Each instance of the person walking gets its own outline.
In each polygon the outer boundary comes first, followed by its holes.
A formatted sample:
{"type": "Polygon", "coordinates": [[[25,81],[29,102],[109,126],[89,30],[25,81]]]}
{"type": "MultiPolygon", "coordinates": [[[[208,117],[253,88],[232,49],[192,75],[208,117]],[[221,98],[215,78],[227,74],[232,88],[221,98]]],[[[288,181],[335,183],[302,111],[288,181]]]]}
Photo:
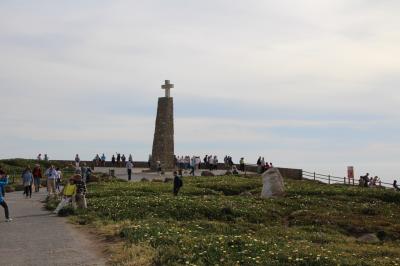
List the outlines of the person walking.
{"type": "Polygon", "coordinates": [[[22,181],[24,188],[24,195],[25,195],[27,199],[29,195],[30,199],[32,196],[32,188],[33,176],[30,168],[29,166],[23,171],[22,176],[22,181]]]}
{"type": "MultiPolygon", "coordinates": [[[[4,209],[5,216],[6,222],[11,222],[12,220],[10,217],[9,213],[9,209],[7,204],[2,193],[0,193],[0,204],[4,209]]],[[[0,187],[3,187],[7,185],[8,183],[8,179],[4,177],[6,177],[7,176],[5,172],[2,170],[0,170],[0,187]]]]}
{"type": "Polygon", "coordinates": [[[55,169],[54,165],[51,165],[49,169],[46,171],[47,181],[48,196],[55,195],[56,191],[55,190],[55,184],[58,174],[56,170],[55,169]]]}
{"type": "Polygon", "coordinates": [[[177,172],[175,170],[174,173],[174,179],[173,192],[174,196],[177,196],[181,187],[183,186],[183,182],[181,178],[182,177],[179,177],[177,172]]]}
{"type": "Polygon", "coordinates": [[[32,173],[33,175],[35,190],[35,192],[39,192],[40,187],[41,183],[42,173],[41,168],[39,164],[36,164],[34,168],[32,173]]]}
{"type": "MultiPolygon", "coordinates": [[[[2,181],[8,184],[8,177],[7,175],[0,166],[0,172],[4,172],[4,175],[0,176],[0,181],[2,181]]],[[[5,196],[5,186],[0,186],[0,196],[1,194],[4,198],[5,196]]]]}
{"type": "Polygon", "coordinates": [[[126,164],[127,171],[128,177],[128,181],[130,181],[132,176],[132,170],[134,166],[132,161],[128,161],[126,164]]]}

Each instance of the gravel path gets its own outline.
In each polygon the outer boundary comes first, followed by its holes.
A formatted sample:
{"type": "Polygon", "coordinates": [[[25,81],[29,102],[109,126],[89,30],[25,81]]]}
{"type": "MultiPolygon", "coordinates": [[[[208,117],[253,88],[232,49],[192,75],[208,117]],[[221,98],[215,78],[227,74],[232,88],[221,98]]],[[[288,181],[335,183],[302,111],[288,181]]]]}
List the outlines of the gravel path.
{"type": "Polygon", "coordinates": [[[63,265],[105,265],[105,261],[102,257],[101,252],[96,248],[96,244],[91,241],[87,235],[81,233],[72,225],[67,223],[65,218],[62,218],[49,216],[49,212],[44,210],[42,201],[44,200],[46,195],[44,191],[32,194],[32,199],[24,199],[22,192],[6,193],[6,201],[10,210],[10,215],[14,220],[10,223],[4,222],[4,217],[3,208],[0,207],[0,265],[63,265]]]}

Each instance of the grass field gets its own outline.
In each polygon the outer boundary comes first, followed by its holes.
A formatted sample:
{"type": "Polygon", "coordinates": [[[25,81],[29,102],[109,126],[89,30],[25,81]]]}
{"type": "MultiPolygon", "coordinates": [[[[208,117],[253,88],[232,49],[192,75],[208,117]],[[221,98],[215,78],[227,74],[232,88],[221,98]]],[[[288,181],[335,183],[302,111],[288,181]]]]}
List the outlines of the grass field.
{"type": "Polygon", "coordinates": [[[261,178],[251,178],[227,176],[223,177],[184,177],[184,185],[179,196],[172,196],[172,183],[142,182],[138,183],[116,182],[106,182],[89,185],[88,210],[72,218],[77,223],[91,227],[114,243],[124,243],[110,245],[111,263],[118,265],[370,265],[400,265],[400,194],[390,190],[329,185],[308,181],[285,180],[287,196],[277,199],[260,199],[261,178]],[[375,233],[381,241],[374,244],[359,243],[357,238],[367,233],[375,233]]]}

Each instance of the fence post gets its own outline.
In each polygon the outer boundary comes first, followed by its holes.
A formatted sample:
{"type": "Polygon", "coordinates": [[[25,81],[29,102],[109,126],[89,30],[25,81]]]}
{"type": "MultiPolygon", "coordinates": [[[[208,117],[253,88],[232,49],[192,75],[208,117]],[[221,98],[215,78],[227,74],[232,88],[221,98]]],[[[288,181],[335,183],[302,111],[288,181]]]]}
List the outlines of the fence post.
{"type": "Polygon", "coordinates": [[[330,184],[330,175],[328,175],[328,184],[330,184]]]}
{"type": "Polygon", "coordinates": [[[313,173],[314,181],[316,180],[316,176],[315,172],[313,173]]]}
{"type": "Polygon", "coordinates": [[[346,184],[346,177],[344,177],[344,184],[346,184]]]}

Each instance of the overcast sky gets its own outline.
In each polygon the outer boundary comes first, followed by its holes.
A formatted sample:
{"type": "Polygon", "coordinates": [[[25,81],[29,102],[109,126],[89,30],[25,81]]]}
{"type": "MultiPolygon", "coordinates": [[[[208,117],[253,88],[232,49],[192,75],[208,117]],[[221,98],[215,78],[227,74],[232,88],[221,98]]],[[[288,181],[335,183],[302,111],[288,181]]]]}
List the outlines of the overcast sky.
{"type": "Polygon", "coordinates": [[[225,0],[72,1],[4,1],[0,3],[0,111],[1,130],[0,146],[2,158],[18,157],[33,158],[39,153],[48,153],[51,159],[72,159],[77,152],[84,159],[92,159],[96,153],[133,153],[135,160],[146,159],[151,150],[158,97],[165,93],[159,88],[166,78],[176,85],[172,92],[175,104],[176,154],[190,154],[230,154],[237,160],[241,155],[254,164],[259,154],[278,165],[344,176],[347,165],[354,165],[358,176],[367,171],[390,180],[397,176],[400,153],[400,74],[400,0],[249,0],[245,1],[225,0]]]}

